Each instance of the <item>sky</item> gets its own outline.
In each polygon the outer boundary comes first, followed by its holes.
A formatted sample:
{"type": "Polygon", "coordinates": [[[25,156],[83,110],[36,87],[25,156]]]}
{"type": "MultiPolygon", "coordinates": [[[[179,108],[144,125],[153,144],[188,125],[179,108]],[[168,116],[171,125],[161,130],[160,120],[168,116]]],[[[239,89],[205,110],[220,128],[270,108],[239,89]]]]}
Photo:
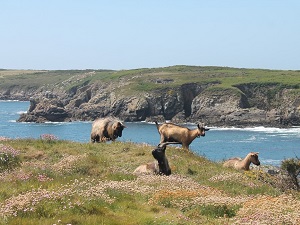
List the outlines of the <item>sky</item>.
{"type": "Polygon", "coordinates": [[[164,67],[176,65],[211,66],[290,70],[300,70],[300,0],[294,0],[124,0],[0,0],[0,69],[36,69],[55,70],[78,69],[111,69],[115,70],[145,68],[164,67]]]}

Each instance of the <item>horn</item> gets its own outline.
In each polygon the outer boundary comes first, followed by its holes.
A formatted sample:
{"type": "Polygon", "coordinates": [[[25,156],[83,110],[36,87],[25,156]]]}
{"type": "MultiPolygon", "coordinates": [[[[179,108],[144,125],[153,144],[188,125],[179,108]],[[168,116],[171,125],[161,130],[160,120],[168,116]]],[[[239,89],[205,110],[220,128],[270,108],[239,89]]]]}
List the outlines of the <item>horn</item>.
{"type": "Polygon", "coordinates": [[[123,128],[127,128],[123,122],[119,121],[119,122],[123,128]]]}
{"type": "Polygon", "coordinates": [[[165,142],[161,143],[157,146],[162,148],[170,144],[182,144],[179,142],[165,142]]]}

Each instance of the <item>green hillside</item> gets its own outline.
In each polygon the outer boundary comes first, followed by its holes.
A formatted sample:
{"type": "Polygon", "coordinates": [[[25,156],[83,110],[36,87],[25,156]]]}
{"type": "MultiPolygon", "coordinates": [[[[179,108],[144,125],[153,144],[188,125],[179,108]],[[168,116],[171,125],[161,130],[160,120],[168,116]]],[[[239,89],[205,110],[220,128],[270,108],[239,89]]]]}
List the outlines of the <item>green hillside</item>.
{"type": "Polygon", "coordinates": [[[262,170],[243,172],[223,168],[220,163],[215,163],[180,148],[168,147],[167,155],[172,171],[172,176],[144,175],[137,176],[132,173],[137,166],[154,160],[150,152],[154,147],[149,145],[117,142],[97,144],[60,141],[52,135],[42,135],[41,139],[8,140],[4,139],[0,140],[0,183],[0,224],[34,225],[39,224],[82,224],[86,225],[105,224],[235,224],[296,224],[300,217],[299,211],[300,203],[300,193],[287,188],[287,182],[278,176],[270,176],[262,170]]]}
{"type": "Polygon", "coordinates": [[[186,83],[197,83],[201,84],[210,83],[219,83],[213,88],[233,88],[238,85],[243,84],[252,83],[264,85],[267,84],[277,84],[282,87],[291,87],[296,89],[300,89],[300,71],[280,70],[248,69],[221,67],[178,66],[172,66],[161,68],[149,68],[129,70],[121,70],[117,71],[107,70],[61,70],[45,71],[23,70],[0,70],[0,89],[17,86],[27,89],[39,87],[43,86],[47,87],[55,85],[62,86],[66,89],[70,89],[75,86],[96,82],[128,82],[127,89],[133,91],[149,91],[155,89],[170,87],[176,87],[186,83]]]}

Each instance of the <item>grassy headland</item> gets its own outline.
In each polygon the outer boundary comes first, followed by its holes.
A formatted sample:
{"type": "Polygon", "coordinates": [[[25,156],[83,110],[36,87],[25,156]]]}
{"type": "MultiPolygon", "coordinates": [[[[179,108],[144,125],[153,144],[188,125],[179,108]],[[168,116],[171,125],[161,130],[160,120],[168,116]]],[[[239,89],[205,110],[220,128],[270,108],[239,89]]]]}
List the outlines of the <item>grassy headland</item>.
{"type": "Polygon", "coordinates": [[[91,84],[95,82],[107,82],[114,83],[123,82],[123,87],[119,90],[125,93],[130,94],[170,87],[177,87],[186,83],[200,83],[198,84],[214,83],[219,84],[213,88],[228,89],[235,89],[236,86],[243,84],[250,84],[263,85],[276,84],[279,88],[288,87],[293,88],[299,92],[300,88],[300,71],[282,70],[249,69],[243,68],[215,67],[183,66],[175,66],[159,68],[147,68],[115,71],[111,70],[47,70],[43,71],[27,70],[0,70],[0,89],[6,89],[10,87],[21,87],[24,91],[32,88],[43,87],[46,89],[50,87],[60,87],[66,90],[70,90],[75,87],[85,84],[91,84]]]}
{"type": "Polygon", "coordinates": [[[242,172],[223,168],[220,163],[215,163],[180,148],[168,147],[166,152],[172,171],[172,176],[163,176],[147,175],[137,176],[132,173],[137,166],[154,160],[151,154],[152,146],[127,142],[104,143],[100,144],[70,142],[57,140],[50,135],[37,139],[4,140],[0,142],[1,152],[11,153],[9,169],[0,171],[0,224],[73,224],[216,224],[295,224],[300,221],[300,192],[288,191],[283,192],[278,185],[280,181],[260,170],[255,170],[248,172],[242,172]]]}

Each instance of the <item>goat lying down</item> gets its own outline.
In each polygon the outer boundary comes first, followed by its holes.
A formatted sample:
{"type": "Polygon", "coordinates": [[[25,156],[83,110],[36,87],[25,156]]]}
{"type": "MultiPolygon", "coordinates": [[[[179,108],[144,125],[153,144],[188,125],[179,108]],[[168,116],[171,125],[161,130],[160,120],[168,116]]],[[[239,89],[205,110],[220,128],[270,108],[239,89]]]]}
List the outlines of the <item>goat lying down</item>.
{"type": "Polygon", "coordinates": [[[125,127],[126,129],[126,127],[122,122],[115,118],[111,117],[106,117],[108,118],[100,118],[95,120],[92,125],[91,136],[91,141],[94,142],[105,142],[111,140],[111,141],[115,141],[115,139],[122,136],[122,132],[125,127]]]}
{"type": "Polygon", "coordinates": [[[155,122],[159,133],[160,135],[160,143],[171,142],[178,142],[183,145],[182,146],[183,148],[188,149],[190,144],[191,144],[194,139],[201,136],[205,137],[205,131],[207,131],[210,129],[206,129],[203,124],[198,124],[196,129],[191,130],[191,129],[170,123],[159,124],[155,122]]]}
{"type": "Polygon", "coordinates": [[[153,156],[157,161],[158,162],[154,161],[154,162],[141,165],[135,169],[133,173],[136,175],[143,174],[154,174],[165,175],[167,176],[171,174],[171,170],[169,166],[169,164],[167,158],[165,154],[166,146],[169,144],[181,144],[178,142],[165,142],[167,143],[162,143],[157,146],[158,147],[151,151],[153,156]]]}
{"type": "Polygon", "coordinates": [[[155,162],[146,163],[148,164],[143,164],[138,167],[134,170],[133,174],[137,175],[146,174],[144,175],[148,174],[150,175],[151,174],[159,174],[159,169],[157,161],[153,161],[155,162]]]}
{"type": "Polygon", "coordinates": [[[244,159],[238,158],[232,158],[224,162],[223,165],[224,167],[228,167],[235,168],[235,169],[248,171],[250,168],[250,164],[252,163],[258,166],[260,165],[260,162],[258,158],[258,152],[250,152],[244,159]]]}

